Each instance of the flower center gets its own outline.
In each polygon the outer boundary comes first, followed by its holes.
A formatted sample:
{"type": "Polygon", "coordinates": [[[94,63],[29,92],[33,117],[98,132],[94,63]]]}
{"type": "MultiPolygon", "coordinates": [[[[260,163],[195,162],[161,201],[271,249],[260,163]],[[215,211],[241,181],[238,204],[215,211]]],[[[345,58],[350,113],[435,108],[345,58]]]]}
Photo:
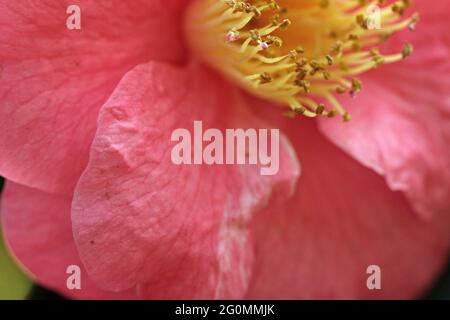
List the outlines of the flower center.
{"type": "Polygon", "coordinates": [[[188,42],[195,54],[243,88],[258,96],[289,107],[286,115],[291,116],[302,115],[310,117],[323,116],[332,117],[339,114],[347,122],[351,117],[338,100],[336,96],[347,93],[354,97],[362,88],[362,82],[356,78],[360,74],[384,64],[400,61],[410,55],[413,51],[411,44],[405,44],[402,52],[384,56],[376,46],[390,37],[394,33],[405,28],[414,29],[418,21],[417,13],[404,19],[403,14],[410,4],[409,0],[394,1],[344,0],[254,0],[250,1],[222,0],[196,0],[189,8],[186,19],[186,26],[188,42]]]}

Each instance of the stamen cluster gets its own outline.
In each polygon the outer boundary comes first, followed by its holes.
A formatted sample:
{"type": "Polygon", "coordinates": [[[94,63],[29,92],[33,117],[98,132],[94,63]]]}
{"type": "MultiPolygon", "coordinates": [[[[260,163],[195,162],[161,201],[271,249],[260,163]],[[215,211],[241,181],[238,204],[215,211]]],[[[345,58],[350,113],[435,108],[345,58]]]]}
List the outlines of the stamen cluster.
{"type": "Polygon", "coordinates": [[[315,4],[311,1],[267,0],[240,1],[234,0],[201,0],[192,8],[187,22],[190,40],[194,49],[207,61],[245,89],[261,97],[289,106],[288,116],[304,115],[310,117],[322,116],[333,117],[338,114],[347,122],[351,117],[337,99],[337,95],[348,94],[354,97],[363,89],[362,82],[356,77],[360,74],[384,64],[400,61],[411,55],[413,49],[410,44],[405,44],[401,53],[384,56],[376,46],[389,39],[393,33],[406,28],[414,30],[419,19],[417,14],[404,18],[405,13],[410,4],[409,0],[388,1],[352,0],[317,0],[315,4]],[[375,18],[379,18],[380,28],[374,28],[375,18]],[[374,13],[369,14],[369,9],[375,9],[374,13]]]}

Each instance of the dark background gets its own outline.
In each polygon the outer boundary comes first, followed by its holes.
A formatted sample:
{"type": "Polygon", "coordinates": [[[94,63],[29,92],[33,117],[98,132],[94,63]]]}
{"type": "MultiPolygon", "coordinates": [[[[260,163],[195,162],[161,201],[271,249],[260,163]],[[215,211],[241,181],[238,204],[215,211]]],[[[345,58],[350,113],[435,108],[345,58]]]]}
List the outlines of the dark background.
{"type": "MultiPolygon", "coordinates": [[[[437,281],[432,290],[423,298],[426,299],[431,299],[450,300],[450,261],[447,268],[447,269],[441,277],[437,281]]],[[[61,296],[42,287],[35,285],[31,290],[28,296],[28,299],[35,300],[46,300],[63,299],[61,296]]],[[[3,188],[4,180],[0,176],[0,196],[1,194],[1,189],[3,188]]]]}

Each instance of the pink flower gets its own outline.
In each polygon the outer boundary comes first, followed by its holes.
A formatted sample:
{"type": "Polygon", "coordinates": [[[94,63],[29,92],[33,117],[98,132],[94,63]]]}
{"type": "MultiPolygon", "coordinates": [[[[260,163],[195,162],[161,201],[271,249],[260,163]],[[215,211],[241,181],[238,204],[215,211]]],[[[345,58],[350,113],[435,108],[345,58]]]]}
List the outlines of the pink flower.
{"type": "MultiPolygon", "coordinates": [[[[425,292],[444,265],[450,244],[450,154],[449,35],[445,1],[415,1],[422,20],[415,32],[401,31],[380,48],[380,52],[404,52],[385,56],[376,51],[349,54],[348,44],[365,46],[379,39],[342,32],[341,27],[359,20],[361,35],[367,26],[363,16],[356,20],[347,0],[321,7],[306,1],[278,1],[302,17],[302,29],[272,30],[261,25],[267,8],[239,8],[231,0],[229,16],[221,14],[220,1],[202,0],[197,8],[184,0],[72,1],[82,8],[82,30],[67,30],[65,22],[68,2],[55,0],[29,1],[0,1],[0,174],[8,179],[2,198],[2,227],[12,251],[37,282],[74,298],[413,298],[425,292]],[[282,128],[280,174],[265,177],[253,166],[176,166],[170,161],[171,133],[175,128],[188,128],[199,118],[209,128],[282,128]],[[406,40],[414,44],[415,52],[408,60],[362,74],[363,90],[353,100],[348,94],[336,100],[328,85],[338,80],[341,89],[354,95],[360,90],[360,80],[352,79],[350,71],[380,63],[400,60],[410,54],[411,46],[402,47],[406,40]],[[278,61],[261,65],[254,60],[274,53],[284,31],[284,48],[300,44],[305,47],[278,61]],[[371,265],[380,265],[383,275],[382,290],[368,291],[366,268],[371,265]],[[67,290],[68,265],[82,265],[82,290],[67,290]],[[335,44],[328,58],[329,66],[310,60],[308,53],[326,46],[315,41],[335,44]],[[323,117],[316,121],[302,116],[291,119],[282,116],[283,110],[271,102],[290,107],[291,113],[309,116],[340,114],[348,123],[323,117]],[[261,12],[262,19],[253,22],[260,32],[252,35],[252,30],[227,28],[261,12]],[[244,58],[237,48],[250,37],[264,51],[244,58]],[[293,74],[302,93],[290,94],[293,85],[283,83],[281,75],[291,80],[293,74]],[[333,70],[326,85],[314,76],[328,77],[327,68],[333,70]],[[298,63],[295,72],[284,64],[298,63]],[[309,57],[304,63],[296,55],[309,57]],[[307,91],[318,98],[309,100],[307,91]],[[186,24],[181,23],[188,9],[186,24]]],[[[399,18],[391,11],[384,11],[390,31],[415,26],[416,18],[399,18]]],[[[280,20],[272,25],[284,29],[289,22],[280,20]]],[[[405,2],[398,1],[395,10],[400,11],[405,2]]]]}

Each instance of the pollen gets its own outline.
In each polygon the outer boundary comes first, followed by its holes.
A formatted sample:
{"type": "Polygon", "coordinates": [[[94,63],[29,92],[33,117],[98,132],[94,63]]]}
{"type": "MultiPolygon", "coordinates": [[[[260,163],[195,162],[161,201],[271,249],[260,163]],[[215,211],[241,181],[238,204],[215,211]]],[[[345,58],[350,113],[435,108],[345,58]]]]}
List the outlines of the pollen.
{"type": "Polygon", "coordinates": [[[383,54],[377,46],[389,40],[393,34],[404,29],[414,31],[419,20],[418,14],[406,15],[410,0],[387,1],[353,0],[257,0],[250,1],[224,0],[197,0],[190,6],[186,19],[186,33],[190,47],[197,56],[242,88],[253,94],[286,107],[285,114],[290,117],[301,115],[309,117],[332,117],[340,115],[344,121],[349,121],[351,117],[339,100],[339,96],[347,94],[355,98],[363,89],[363,84],[357,77],[361,74],[384,65],[400,61],[410,56],[413,52],[412,44],[406,43],[401,52],[394,54],[383,54]]]}

